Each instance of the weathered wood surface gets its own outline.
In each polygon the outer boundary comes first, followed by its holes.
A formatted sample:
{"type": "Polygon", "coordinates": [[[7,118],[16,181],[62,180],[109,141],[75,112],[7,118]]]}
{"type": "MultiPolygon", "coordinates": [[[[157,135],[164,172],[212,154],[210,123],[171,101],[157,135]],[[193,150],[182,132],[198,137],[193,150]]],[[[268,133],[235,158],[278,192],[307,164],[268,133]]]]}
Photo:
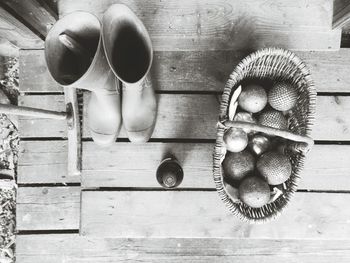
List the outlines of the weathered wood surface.
{"type": "Polygon", "coordinates": [[[34,183],[34,184],[57,183],[80,183],[80,176],[68,176],[67,169],[67,160],[68,156],[67,145],[67,141],[20,141],[20,148],[18,165],[17,176],[17,180],[19,184],[34,183]]]}
{"type": "MultiPolygon", "coordinates": [[[[155,178],[155,170],[166,153],[171,153],[177,157],[184,169],[185,177],[179,188],[214,188],[212,177],[212,153],[214,144],[210,143],[149,143],[142,145],[138,145],[127,143],[118,143],[107,149],[99,147],[92,142],[83,142],[83,171],[81,181],[83,187],[160,187],[155,178]],[[132,165],[137,162],[137,166],[132,165]]],[[[21,141],[20,146],[19,163],[17,175],[19,184],[62,183],[80,183],[80,176],[67,176],[67,141],[21,141]]],[[[316,145],[308,155],[299,188],[307,190],[345,191],[350,190],[349,182],[350,166],[349,145],[316,145]]]]}
{"type": "Polygon", "coordinates": [[[0,6],[1,6],[7,9],[10,13],[15,15],[25,24],[30,27],[33,32],[43,39],[45,38],[49,29],[55,22],[57,17],[53,16],[51,11],[47,10],[48,7],[43,0],[43,3],[39,0],[28,0],[24,1],[12,0],[3,0],[0,2],[0,6]]]}
{"type": "Polygon", "coordinates": [[[0,56],[7,57],[18,57],[19,55],[19,48],[11,43],[9,40],[0,37],[0,56]]]}
{"type": "MultiPolygon", "coordinates": [[[[197,94],[158,94],[158,100],[159,104],[157,122],[152,138],[203,139],[215,139],[216,133],[216,125],[218,118],[219,100],[221,96],[211,94],[207,95],[197,94]]],[[[350,140],[350,120],[348,117],[350,114],[350,97],[346,96],[319,96],[317,101],[316,118],[316,122],[313,129],[312,136],[315,140],[350,140]]],[[[65,121],[61,121],[20,117],[20,133],[21,137],[66,137],[66,132],[67,126],[65,121]]],[[[64,110],[65,105],[63,95],[53,95],[49,96],[33,95],[28,96],[19,97],[20,105],[36,107],[54,110],[64,110]]],[[[84,121],[83,126],[83,137],[90,137],[88,129],[88,121],[84,121]]],[[[123,128],[119,136],[119,138],[126,138],[127,136],[123,128]]],[[[85,116],[87,103],[84,103],[84,118],[85,116]]],[[[84,99],[87,102],[87,93],[84,99]]]]}
{"type": "Polygon", "coordinates": [[[350,239],[350,210],[346,208],[350,200],[350,194],[329,193],[297,193],[289,206],[279,218],[269,223],[254,225],[242,222],[228,211],[215,191],[208,192],[194,191],[82,191],[81,234],[85,236],[122,237],[226,237],[245,238],[318,239],[350,239]]]}
{"type": "MultiPolygon", "coordinates": [[[[118,237],[155,236],[176,237],[207,237],[266,238],[349,239],[349,223],[350,213],[348,209],[338,209],[348,206],[350,195],[339,193],[297,193],[290,205],[279,219],[265,225],[252,225],[241,222],[228,212],[215,191],[119,191],[109,191],[105,192],[93,191],[83,192],[82,207],[82,232],[86,235],[102,235],[118,237]]],[[[17,230],[56,230],[79,229],[80,197],[80,187],[21,187],[18,191],[17,218],[17,230]]]]}
{"type": "Polygon", "coordinates": [[[76,10],[82,10],[91,12],[101,17],[104,11],[112,4],[121,2],[127,4],[141,19],[150,33],[155,50],[191,50],[254,49],[269,46],[277,46],[290,49],[309,50],[321,50],[340,49],[340,30],[331,31],[332,18],[332,1],[324,0],[312,0],[307,3],[302,0],[298,0],[291,2],[270,0],[262,2],[257,0],[245,1],[234,1],[214,0],[208,1],[190,0],[182,3],[176,0],[161,2],[154,0],[144,1],[120,0],[105,0],[98,3],[87,1],[61,0],[58,5],[60,16],[76,10]]]}
{"type": "Polygon", "coordinates": [[[17,209],[16,214],[17,230],[54,230],[77,229],[79,228],[80,213],[80,187],[21,187],[18,189],[17,200],[17,209]]]}
{"type": "MultiPolygon", "coordinates": [[[[215,188],[214,182],[212,176],[212,157],[214,144],[200,143],[150,143],[143,145],[138,145],[127,143],[117,143],[108,149],[98,147],[93,142],[87,142],[83,144],[83,160],[82,187],[98,187],[160,187],[156,179],[155,173],[158,166],[161,161],[167,153],[171,153],[176,156],[181,164],[184,171],[184,178],[179,188],[215,188]]],[[[308,190],[327,190],[331,191],[344,190],[350,191],[350,158],[349,154],[350,149],[350,145],[315,145],[307,157],[305,167],[302,173],[302,178],[298,188],[308,190]]]]}
{"type": "Polygon", "coordinates": [[[49,72],[46,63],[44,49],[38,50],[20,50],[19,69],[19,88],[21,92],[63,92],[63,89],[54,81],[49,72]]]}
{"type": "MultiPolygon", "coordinates": [[[[19,132],[21,137],[67,137],[67,124],[66,120],[54,120],[50,119],[19,116],[19,132]]],[[[48,95],[44,96],[41,95],[37,96],[20,96],[18,100],[18,105],[23,106],[33,107],[57,111],[65,111],[66,107],[64,95],[48,95]]]]}
{"type": "Polygon", "coordinates": [[[285,262],[294,263],[307,263],[312,262],[327,263],[331,262],[346,263],[350,262],[350,242],[342,240],[290,240],[268,239],[128,239],[82,237],[72,234],[61,234],[59,235],[18,235],[16,241],[17,261],[23,263],[71,263],[82,262],[86,263],[105,262],[182,262],[211,262],[224,263],[228,262],[273,263],[285,262]]]}
{"type": "Polygon", "coordinates": [[[30,48],[34,49],[39,48],[43,48],[44,43],[42,39],[41,39],[30,30],[21,22],[4,9],[5,8],[0,7],[0,34],[1,38],[6,39],[16,46],[20,48],[30,48]]]}
{"type": "MultiPolygon", "coordinates": [[[[155,52],[152,69],[152,75],[156,90],[160,91],[200,91],[221,92],[229,75],[242,58],[250,53],[246,51],[198,51],[194,52],[173,51],[169,52],[155,52]]],[[[350,49],[341,49],[337,52],[295,52],[309,67],[318,92],[350,92],[350,74],[348,74],[348,68],[350,68],[350,49]]],[[[21,92],[62,92],[62,88],[54,82],[48,71],[45,60],[44,50],[20,50],[20,74],[19,78],[21,92]]]]}

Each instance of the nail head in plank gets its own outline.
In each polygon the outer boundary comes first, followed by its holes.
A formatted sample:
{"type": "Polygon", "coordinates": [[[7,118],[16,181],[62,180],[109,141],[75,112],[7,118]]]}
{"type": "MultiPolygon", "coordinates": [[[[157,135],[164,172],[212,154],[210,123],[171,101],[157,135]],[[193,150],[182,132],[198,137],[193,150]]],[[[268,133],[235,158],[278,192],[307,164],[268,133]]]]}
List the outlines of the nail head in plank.
{"type": "Polygon", "coordinates": [[[348,239],[350,234],[349,223],[350,211],[346,209],[339,209],[339,207],[346,207],[350,200],[350,194],[302,193],[297,193],[291,201],[289,206],[277,220],[266,224],[254,225],[242,222],[230,213],[215,191],[211,192],[189,191],[108,191],[104,192],[94,191],[82,191],[81,234],[85,236],[116,237],[179,237],[256,238],[304,239],[308,238],[317,239],[348,239]]]}
{"type": "Polygon", "coordinates": [[[17,195],[17,209],[16,214],[17,230],[54,230],[77,229],[79,228],[80,209],[80,187],[19,187],[17,195]]]}
{"type": "Polygon", "coordinates": [[[17,235],[16,240],[16,259],[22,263],[44,263],[49,262],[53,263],[70,262],[120,262],[124,261],[137,262],[193,262],[194,258],[198,262],[234,262],[238,261],[242,263],[281,262],[300,262],[309,263],[313,262],[326,263],[331,262],[346,263],[350,262],[350,242],[346,240],[303,240],[297,239],[293,240],[267,239],[172,239],[137,239],[82,237],[75,234],[49,234],[45,235],[17,235]]]}

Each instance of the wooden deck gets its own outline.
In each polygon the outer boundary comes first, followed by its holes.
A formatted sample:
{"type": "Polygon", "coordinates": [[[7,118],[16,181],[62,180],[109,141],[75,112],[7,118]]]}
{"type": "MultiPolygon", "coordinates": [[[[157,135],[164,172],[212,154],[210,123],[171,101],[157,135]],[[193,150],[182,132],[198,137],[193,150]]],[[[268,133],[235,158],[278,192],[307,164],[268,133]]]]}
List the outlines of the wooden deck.
{"type": "MultiPolygon", "coordinates": [[[[140,145],[129,144],[123,130],[117,142],[110,148],[99,148],[92,141],[83,120],[82,176],[67,176],[67,151],[66,126],[64,122],[23,117],[19,119],[19,130],[22,137],[18,171],[17,224],[17,261],[21,263],[96,262],[327,262],[350,262],[350,143],[350,49],[340,49],[340,30],[331,31],[332,0],[263,1],[226,1],[222,0],[202,1],[150,1],[125,1],[143,20],[150,32],[155,50],[152,74],[156,87],[159,105],[157,122],[153,137],[149,143],[140,145]],[[317,143],[308,156],[299,189],[290,205],[279,219],[265,225],[252,225],[241,222],[229,213],[216,192],[212,176],[212,153],[221,92],[228,76],[238,62],[252,49],[271,45],[292,49],[310,68],[318,93],[316,122],[312,134],[317,143]],[[154,171],[167,152],[173,153],[183,166],[185,177],[178,190],[165,191],[157,183],[154,171]]],[[[20,50],[20,89],[22,94],[18,104],[64,111],[64,96],[62,90],[50,77],[47,70],[42,49],[20,50]]],[[[92,1],[60,0],[59,5],[60,15],[76,10],[88,10],[99,16],[114,0],[92,1]]],[[[84,93],[83,102],[87,99],[89,93],[84,93]]]]}

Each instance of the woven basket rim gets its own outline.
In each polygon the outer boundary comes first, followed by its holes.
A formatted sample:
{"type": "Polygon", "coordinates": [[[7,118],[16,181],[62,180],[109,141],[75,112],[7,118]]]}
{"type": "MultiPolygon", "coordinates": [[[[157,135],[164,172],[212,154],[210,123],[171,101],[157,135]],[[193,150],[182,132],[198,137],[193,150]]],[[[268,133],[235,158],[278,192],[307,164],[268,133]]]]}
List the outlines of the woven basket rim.
{"type": "MultiPolygon", "coordinates": [[[[276,206],[276,209],[266,217],[256,218],[249,217],[243,213],[238,208],[238,204],[232,201],[225,189],[224,185],[222,169],[221,168],[221,160],[225,153],[222,138],[225,128],[222,123],[228,119],[227,110],[229,106],[230,98],[234,87],[238,85],[242,80],[241,77],[243,75],[246,66],[260,58],[266,56],[275,56],[294,64],[296,68],[300,71],[300,76],[305,81],[306,85],[307,96],[309,101],[307,114],[308,120],[305,124],[305,135],[310,136],[314,120],[316,100],[316,90],[308,68],[301,59],[292,52],[281,48],[266,48],[254,52],[243,58],[230,75],[225,86],[220,107],[219,121],[217,127],[217,137],[214,150],[213,175],[217,191],[221,199],[232,213],[238,216],[241,220],[256,223],[262,223],[274,219],[281,214],[284,209],[289,203],[290,199],[297,189],[297,182],[299,178],[298,172],[294,177],[295,181],[290,188],[284,199],[286,202],[280,207],[276,206]]],[[[301,154],[299,161],[302,167],[306,155],[301,154]]],[[[265,206],[259,209],[266,209],[265,206]]]]}

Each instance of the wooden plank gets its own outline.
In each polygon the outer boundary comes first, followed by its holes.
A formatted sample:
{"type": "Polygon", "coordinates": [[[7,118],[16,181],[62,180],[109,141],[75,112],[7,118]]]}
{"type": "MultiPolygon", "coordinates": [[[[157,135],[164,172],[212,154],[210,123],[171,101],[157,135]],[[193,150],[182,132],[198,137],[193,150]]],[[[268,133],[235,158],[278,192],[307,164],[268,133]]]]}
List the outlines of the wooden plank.
{"type": "Polygon", "coordinates": [[[302,0],[298,0],[291,2],[270,0],[263,2],[257,0],[245,1],[230,1],[218,0],[204,1],[192,0],[181,2],[174,0],[163,2],[152,0],[144,2],[137,2],[130,0],[108,0],[96,2],[90,1],[79,2],[71,0],[61,0],[59,4],[59,11],[61,16],[76,10],[82,10],[91,12],[101,17],[104,11],[113,3],[123,3],[128,5],[141,19],[150,33],[155,50],[208,50],[229,49],[238,50],[243,48],[254,49],[269,46],[277,46],[290,49],[309,50],[319,50],[340,49],[340,30],[331,31],[332,7],[332,2],[327,0],[314,0],[306,2],[302,0]]]}
{"type": "Polygon", "coordinates": [[[20,184],[31,184],[66,183],[80,183],[80,176],[77,175],[73,176],[68,176],[67,169],[67,159],[68,155],[67,148],[67,141],[20,141],[20,148],[17,175],[17,182],[20,184]]]}
{"type": "Polygon", "coordinates": [[[98,262],[163,262],[215,262],[222,263],[226,262],[257,263],[301,262],[305,263],[312,262],[326,263],[331,262],[346,263],[350,261],[350,242],[342,240],[295,240],[263,239],[127,239],[82,237],[72,234],[66,234],[52,235],[18,235],[16,241],[16,259],[22,263],[43,263],[49,262],[53,263],[98,262]]]}
{"type": "MultiPolygon", "coordinates": [[[[162,94],[158,96],[158,114],[155,129],[152,138],[180,138],[203,139],[216,139],[216,125],[218,118],[219,101],[220,95],[179,94],[162,94]]],[[[316,122],[313,129],[312,136],[315,140],[350,140],[350,135],[349,131],[350,123],[350,119],[347,117],[350,113],[350,98],[345,96],[319,96],[317,101],[316,118],[316,122]]],[[[83,137],[90,137],[86,120],[83,124],[83,137]]],[[[126,132],[122,129],[119,138],[127,138],[126,132]]],[[[86,116],[86,108],[87,104],[84,104],[84,116],[86,116]]],[[[86,97],[83,101],[87,101],[86,97]]]]}
{"type": "Polygon", "coordinates": [[[288,207],[278,220],[265,224],[255,225],[244,223],[229,213],[215,191],[210,192],[190,191],[102,191],[82,191],[81,234],[85,236],[122,237],[190,237],[251,238],[302,239],[349,239],[350,233],[350,209],[344,209],[350,201],[350,194],[304,193],[297,193],[288,207]]]}
{"type": "Polygon", "coordinates": [[[22,22],[31,28],[35,34],[37,34],[40,38],[44,39],[46,36],[49,29],[55,23],[56,19],[52,14],[52,13],[47,10],[47,6],[36,0],[17,1],[15,0],[2,0],[0,5],[6,9],[12,14],[19,18],[22,22]]]}
{"type": "MultiPolygon", "coordinates": [[[[153,65],[151,70],[156,90],[161,91],[222,91],[229,75],[233,71],[235,66],[250,52],[246,51],[199,51],[193,52],[174,51],[170,52],[155,52],[153,65]]],[[[309,67],[318,92],[350,92],[350,76],[347,69],[350,67],[350,49],[341,49],[337,52],[295,52],[309,67]]],[[[62,88],[55,83],[48,71],[43,50],[20,50],[20,92],[62,92],[62,88]]]]}
{"type": "Polygon", "coordinates": [[[43,48],[44,42],[30,30],[21,22],[14,17],[8,12],[4,8],[0,7],[0,33],[1,37],[10,41],[11,43],[20,48],[33,48],[31,49],[39,48],[43,48]]]}
{"type": "Polygon", "coordinates": [[[0,56],[5,57],[18,57],[19,55],[19,49],[9,41],[7,39],[0,37],[0,56]]]}
{"type": "MultiPolygon", "coordinates": [[[[279,219],[271,223],[255,226],[243,223],[229,214],[215,191],[204,192],[194,191],[166,191],[144,192],[137,191],[131,192],[123,191],[121,192],[84,192],[83,198],[82,217],[85,234],[97,234],[90,231],[99,231],[105,225],[100,234],[123,237],[141,235],[157,236],[162,235],[167,237],[183,235],[189,237],[195,237],[204,233],[206,237],[213,236],[247,237],[256,238],[311,238],[324,239],[331,238],[348,239],[349,235],[348,220],[350,212],[346,209],[337,209],[349,203],[349,194],[305,193],[297,193],[290,206],[279,219]]],[[[17,227],[18,231],[27,230],[66,230],[79,228],[80,187],[20,187],[18,191],[17,206],[17,227]]]]}
{"type": "MultiPolygon", "coordinates": [[[[177,157],[184,170],[185,176],[180,188],[214,188],[212,177],[212,153],[214,144],[208,143],[149,143],[142,145],[138,145],[127,143],[118,143],[107,149],[98,147],[92,142],[83,142],[83,165],[82,184],[84,188],[99,187],[159,187],[155,177],[155,172],[160,162],[167,153],[171,153],[177,157]]],[[[21,141],[20,145],[19,162],[17,174],[19,184],[69,183],[80,183],[80,177],[67,177],[67,141],[21,141]]],[[[349,145],[316,145],[308,155],[300,184],[299,189],[314,190],[349,191],[348,180],[350,172],[349,145]]]]}
{"type": "MultiPolygon", "coordinates": [[[[219,100],[221,95],[183,94],[161,94],[157,96],[159,104],[157,122],[152,138],[160,138],[215,139],[216,133],[216,125],[218,118],[219,100]]],[[[316,122],[313,129],[312,135],[315,140],[333,140],[337,141],[350,139],[350,120],[348,117],[350,114],[350,97],[344,96],[318,96],[316,115],[316,122]]],[[[39,119],[20,117],[20,125],[21,137],[65,137],[67,127],[65,121],[60,121],[43,119],[39,119]]],[[[63,95],[41,96],[43,95],[20,96],[20,105],[36,107],[47,109],[63,111],[65,106],[63,95]]],[[[89,137],[89,133],[87,125],[87,121],[83,121],[83,137],[89,137]]],[[[119,136],[122,139],[127,137],[123,128],[119,136]]],[[[86,110],[87,102],[84,105],[84,116],[86,116],[86,110]]],[[[85,94],[84,101],[88,99],[87,94],[85,94]]]]}
{"type": "MultiPolygon", "coordinates": [[[[152,68],[152,76],[154,79],[156,89],[162,91],[182,90],[201,91],[222,91],[229,76],[236,66],[249,52],[245,51],[222,51],[188,52],[175,51],[171,52],[154,52],[154,62],[152,68]]],[[[337,52],[295,52],[305,63],[309,68],[317,90],[319,92],[350,92],[350,77],[347,70],[350,65],[350,49],[341,49],[337,52]]]]}
{"type": "Polygon", "coordinates": [[[19,69],[20,72],[19,77],[19,90],[22,92],[63,92],[63,89],[54,81],[49,72],[46,63],[44,50],[20,50],[19,69]]]}
{"type": "Polygon", "coordinates": [[[19,187],[17,195],[17,209],[16,214],[17,230],[58,230],[77,229],[79,228],[80,192],[80,187],[19,187]]]}
{"type": "MultiPolygon", "coordinates": [[[[87,142],[83,144],[83,163],[82,186],[86,188],[105,187],[149,187],[151,188],[160,187],[156,179],[155,173],[158,166],[166,154],[170,153],[177,157],[184,171],[184,178],[179,188],[207,188],[214,189],[215,187],[212,177],[212,156],[214,144],[208,143],[149,143],[142,145],[138,145],[127,143],[117,143],[107,149],[98,147],[92,142],[87,142]]],[[[307,157],[305,167],[302,173],[302,179],[299,185],[299,189],[310,190],[324,190],[335,191],[342,190],[346,191],[350,190],[349,182],[350,166],[349,145],[315,145],[307,157]]]]}
{"type": "MultiPolygon", "coordinates": [[[[21,137],[67,137],[67,124],[65,120],[54,120],[50,119],[19,116],[19,129],[21,137]]],[[[38,96],[20,96],[18,99],[18,104],[22,106],[34,107],[44,109],[58,111],[65,111],[66,109],[64,95],[40,95],[38,96]]]]}
{"type": "Polygon", "coordinates": [[[339,52],[296,52],[297,55],[305,62],[309,69],[312,77],[314,81],[317,92],[350,92],[350,76],[346,71],[347,65],[350,61],[348,59],[350,56],[350,49],[340,49],[339,52]]]}

